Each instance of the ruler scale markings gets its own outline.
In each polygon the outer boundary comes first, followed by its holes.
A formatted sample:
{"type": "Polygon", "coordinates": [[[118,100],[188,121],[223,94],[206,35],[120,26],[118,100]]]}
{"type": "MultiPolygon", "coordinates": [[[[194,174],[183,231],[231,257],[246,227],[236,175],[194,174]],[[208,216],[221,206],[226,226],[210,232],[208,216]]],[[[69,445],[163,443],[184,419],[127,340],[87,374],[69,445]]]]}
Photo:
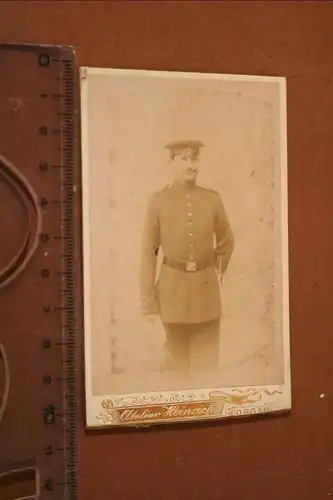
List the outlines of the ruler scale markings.
{"type": "MultiPolygon", "coordinates": [[[[75,145],[74,117],[75,119],[74,78],[74,65],[72,59],[57,57],[50,57],[50,64],[46,70],[53,74],[57,88],[44,88],[52,86],[50,80],[37,94],[46,104],[48,95],[58,103],[60,108],[54,111],[54,117],[61,122],[40,124],[39,129],[45,141],[52,140],[49,144],[49,149],[61,158],[52,158],[48,164],[47,159],[39,164],[40,175],[49,175],[51,166],[60,180],[57,198],[40,196],[40,204],[43,208],[43,225],[52,217],[52,207],[59,207],[61,214],[58,229],[53,229],[51,233],[45,232],[40,235],[40,240],[45,246],[58,239],[60,244],[57,268],[41,266],[40,273],[43,278],[62,277],[60,281],[53,279],[53,284],[58,287],[60,295],[60,304],[50,304],[46,294],[43,300],[46,304],[39,307],[41,314],[47,314],[51,319],[53,314],[60,315],[61,341],[56,340],[57,334],[52,326],[49,331],[49,338],[44,339],[42,344],[43,352],[56,353],[55,349],[61,353],[59,361],[60,374],[55,372],[56,365],[54,356],[49,372],[41,373],[41,384],[43,388],[43,400],[50,394],[50,402],[43,405],[43,420],[45,427],[45,442],[41,449],[42,456],[51,458],[58,456],[63,458],[54,462],[37,462],[37,467],[41,467],[42,481],[42,499],[51,497],[57,500],[68,499],[77,500],[76,469],[77,458],[76,453],[76,374],[75,361],[76,339],[74,253],[74,205],[75,199],[73,195],[74,185],[74,158],[73,149],[75,145]],[[55,382],[62,387],[60,403],[56,393],[51,393],[55,382]],[[57,429],[62,429],[62,447],[56,444],[57,429]],[[63,472],[63,480],[58,477],[61,468],[63,472]],[[55,145],[57,140],[60,146],[55,145]]],[[[52,177],[47,177],[43,184],[47,188],[51,189],[52,177]]]]}
{"type": "MultiPolygon", "coordinates": [[[[49,461],[48,457],[52,457],[56,439],[66,436],[66,429],[62,429],[62,423],[55,417],[56,409],[60,405],[61,393],[54,385],[55,379],[61,368],[59,357],[53,355],[54,349],[54,342],[57,332],[52,320],[52,307],[43,303],[48,303],[54,291],[60,292],[57,282],[52,279],[52,267],[44,263],[44,257],[48,252],[48,246],[53,241],[51,232],[44,230],[39,239],[39,244],[44,245],[42,253],[37,248],[36,259],[40,267],[36,269],[28,265],[23,280],[23,287],[25,277],[34,279],[34,272],[44,279],[36,291],[42,302],[34,306],[36,311],[31,310],[27,316],[27,332],[29,336],[29,346],[27,356],[31,355],[33,343],[37,341],[40,348],[40,360],[34,365],[35,379],[40,385],[28,386],[34,381],[27,372],[27,389],[33,393],[31,408],[26,408],[31,421],[26,422],[23,415],[23,422],[31,426],[38,433],[34,436],[33,431],[20,441],[19,432],[20,418],[16,418],[12,403],[21,396],[16,392],[15,379],[11,387],[8,411],[14,418],[4,422],[5,428],[0,430],[1,446],[4,438],[5,455],[0,453],[0,472],[8,472],[20,462],[24,468],[32,463],[41,472],[42,500],[49,498],[49,492],[53,491],[55,481],[53,477],[66,467],[66,457],[62,454],[57,462],[49,461]],[[37,327],[39,318],[44,328],[44,340],[40,338],[33,329],[37,327]],[[30,461],[26,458],[32,451],[35,456],[30,461]],[[34,326],[29,326],[30,317],[34,326]],[[36,411],[41,411],[41,415],[36,415],[36,411]],[[5,427],[13,421],[13,426],[5,427]]],[[[53,145],[58,141],[65,124],[59,124],[59,119],[55,114],[58,110],[62,100],[50,101],[49,96],[59,92],[59,85],[54,85],[53,77],[57,69],[51,57],[51,66],[49,52],[63,53],[63,49],[37,46],[17,46],[1,44],[1,68],[8,78],[8,88],[22,99],[23,104],[29,102],[27,120],[13,119],[6,128],[6,114],[2,126],[1,139],[9,154],[27,176],[38,196],[42,211],[42,226],[47,226],[50,222],[55,232],[55,214],[48,200],[50,191],[57,189],[49,165],[57,162],[55,157],[51,163],[49,156],[58,155],[53,145]],[[22,148],[16,148],[15,135],[22,140],[22,148]],[[42,150],[47,158],[40,158],[36,161],[35,154],[39,155],[42,150]],[[26,147],[31,147],[30,152],[26,147]],[[54,110],[55,104],[58,109],[54,110]]],[[[75,375],[65,392],[75,391],[75,375]]],[[[65,497],[59,488],[57,496],[52,495],[53,500],[61,500],[65,497]]],[[[1,99],[8,98],[6,85],[1,88],[1,99]]],[[[75,451],[75,433],[68,441],[75,451]]],[[[67,83],[65,93],[69,93],[70,87],[67,83]]],[[[18,286],[18,300],[20,300],[20,287],[18,286]]],[[[75,474],[70,477],[75,484],[75,474]]],[[[66,121],[66,127],[71,127],[70,122],[66,121]]],[[[74,145],[72,140],[67,146],[74,145]]],[[[77,495],[71,495],[74,500],[77,495]]]]}
{"type": "MultiPolygon", "coordinates": [[[[75,295],[74,268],[71,262],[67,261],[68,270],[70,273],[68,277],[68,285],[71,290],[67,298],[68,308],[66,312],[67,316],[68,330],[68,336],[75,338],[75,328],[76,324],[75,311],[75,295]]],[[[74,203],[73,191],[74,187],[73,169],[74,163],[73,157],[74,139],[72,120],[69,121],[63,117],[65,127],[68,127],[67,145],[71,150],[70,154],[65,155],[68,163],[68,168],[65,172],[68,190],[68,197],[74,203]]],[[[67,381],[69,391],[68,408],[70,412],[69,421],[69,426],[72,431],[70,434],[70,440],[76,440],[76,420],[77,414],[75,392],[75,376],[71,381],[67,381]]],[[[71,447],[69,451],[69,471],[72,478],[70,485],[71,494],[73,498],[77,498],[76,471],[76,465],[77,459],[75,447],[71,447]]],[[[74,117],[75,111],[73,107],[74,100],[73,97],[73,86],[67,88],[70,99],[65,101],[65,113],[70,114],[74,117]]],[[[67,376],[75,375],[75,350],[68,344],[67,350],[71,363],[67,371],[67,376]]],[[[67,248],[70,252],[74,246],[73,225],[67,224],[66,226],[67,232],[70,236],[71,245],[67,245],[67,248]]],[[[72,64],[66,60],[65,65],[65,71],[73,83],[73,71],[72,64]]],[[[71,217],[74,218],[74,212],[71,217]]],[[[70,209],[67,211],[70,213],[70,209]]]]}
{"type": "Polygon", "coordinates": [[[52,471],[46,472],[43,484],[46,499],[52,493],[60,499],[77,500],[76,467],[76,400],[75,396],[76,384],[75,351],[76,346],[75,337],[75,299],[74,260],[73,256],[74,248],[73,222],[74,218],[74,200],[73,193],[74,177],[73,173],[74,163],[73,157],[74,139],[74,131],[73,120],[68,119],[69,115],[74,118],[73,72],[73,64],[71,60],[53,57],[50,64],[59,67],[55,79],[58,91],[50,95],[59,100],[61,111],[56,111],[55,116],[60,120],[60,124],[51,129],[60,144],[54,148],[60,157],[58,161],[51,162],[60,179],[57,199],[49,200],[48,211],[52,206],[59,206],[60,212],[58,234],[54,234],[52,240],[60,242],[58,269],[51,269],[52,277],[60,276],[59,286],[60,304],[46,310],[59,314],[61,334],[61,340],[54,339],[51,348],[58,349],[61,353],[60,358],[61,376],[43,376],[49,387],[53,379],[62,387],[61,407],[50,405],[44,409],[44,423],[48,426],[63,428],[62,446],[55,446],[49,445],[46,449],[49,456],[63,456],[63,479],[58,478],[52,471]],[[62,257],[67,254],[67,258],[62,257]]]}

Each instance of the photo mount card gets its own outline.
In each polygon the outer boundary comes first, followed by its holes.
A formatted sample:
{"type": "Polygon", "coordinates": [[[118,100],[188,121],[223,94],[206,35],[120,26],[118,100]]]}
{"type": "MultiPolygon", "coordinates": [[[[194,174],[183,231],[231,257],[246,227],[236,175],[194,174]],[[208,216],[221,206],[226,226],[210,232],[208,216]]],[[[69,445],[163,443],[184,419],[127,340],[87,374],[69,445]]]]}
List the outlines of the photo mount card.
{"type": "Polygon", "coordinates": [[[81,67],[82,184],[86,427],[91,428],[150,425],[248,417],[289,411],[291,407],[288,240],[287,125],[287,81],[281,76],[238,75],[81,67]]]}

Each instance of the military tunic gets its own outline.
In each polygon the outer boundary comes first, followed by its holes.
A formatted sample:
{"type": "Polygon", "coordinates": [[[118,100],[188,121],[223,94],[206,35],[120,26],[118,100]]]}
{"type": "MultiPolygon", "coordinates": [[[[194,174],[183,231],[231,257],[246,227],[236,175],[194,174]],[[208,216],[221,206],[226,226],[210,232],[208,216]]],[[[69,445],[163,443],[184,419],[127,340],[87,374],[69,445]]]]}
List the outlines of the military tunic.
{"type": "Polygon", "coordinates": [[[227,270],[234,247],[234,236],[221,197],[216,191],[204,188],[197,185],[187,185],[176,182],[153,194],[148,204],[144,225],[141,270],[141,294],[143,311],[147,314],[152,313],[159,314],[163,323],[191,324],[220,319],[222,312],[218,274],[223,275],[227,270]],[[156,273],[158,251],[161,247],[164,258],[158,277],[156,273]],[[194,266],[190,265],[187,271],[186,266],[187,262],[192,262],[194,266]]]}

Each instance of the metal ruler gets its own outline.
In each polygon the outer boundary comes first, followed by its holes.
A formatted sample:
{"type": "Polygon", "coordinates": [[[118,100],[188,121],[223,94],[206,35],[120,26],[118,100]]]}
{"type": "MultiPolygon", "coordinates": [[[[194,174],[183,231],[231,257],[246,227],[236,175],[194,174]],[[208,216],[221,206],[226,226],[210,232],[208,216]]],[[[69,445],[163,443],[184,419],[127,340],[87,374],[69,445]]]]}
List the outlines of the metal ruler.
{"type": "Polygon", "coordinates": [[[3,162],[0,166],[0,183],[3,189],[0,223],[5,225],[7,232],[2,238],[0,254],[2,265],[18,245],[22,231],[28,229],[24,212],[15,201],[15,191],[6,192],[5,164],[12,165],[24,178],[35,194],[40,215],[40,224],[29,230],[37,232],[37,245],[29,262],[6,287],[0,288],[0,343],[4,348],[0,362],[0,402],[4,403],[4,390],[8,395],[0,425],[0,498],[4,500],[18,498],[40,498],[44,500],[77,499],[77,392],[76,388],[78,315],[77,310],[80,299],[77,289],[77,235],[79,231],[77,204],[78,188],[77,91],[75,53],[72,47],[55,46],[0,44],[0,154],[3,162]]]}

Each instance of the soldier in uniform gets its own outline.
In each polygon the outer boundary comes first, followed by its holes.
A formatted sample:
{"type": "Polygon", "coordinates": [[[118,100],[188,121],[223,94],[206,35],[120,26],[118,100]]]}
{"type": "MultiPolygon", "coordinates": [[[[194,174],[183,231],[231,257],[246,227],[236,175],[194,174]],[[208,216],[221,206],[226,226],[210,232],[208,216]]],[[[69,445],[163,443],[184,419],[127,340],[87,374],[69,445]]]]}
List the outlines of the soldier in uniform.
{"type": "Polygon", "coordinates": [[[234,247],[234,237],[223,202],[217,191],[200,187],[197,183],[200,149],[204,145],[199,141],[177,141],[167,145],[169,152],[169,162],[174,174],[174,181],[164,188],[154,193],[148,203],[144,225],[141,270],[141,298],[143,314],[148,316],[159,315],[165,330],[168,355],[171,370],[186,376],[191,372],[213,370],[218,369],[219,355],[220,323],[222,314],[220,287],[231,258],[234,247]],[[163,255],[160,271],[157,277],[157,259],[160,248],[163,255]]]}

